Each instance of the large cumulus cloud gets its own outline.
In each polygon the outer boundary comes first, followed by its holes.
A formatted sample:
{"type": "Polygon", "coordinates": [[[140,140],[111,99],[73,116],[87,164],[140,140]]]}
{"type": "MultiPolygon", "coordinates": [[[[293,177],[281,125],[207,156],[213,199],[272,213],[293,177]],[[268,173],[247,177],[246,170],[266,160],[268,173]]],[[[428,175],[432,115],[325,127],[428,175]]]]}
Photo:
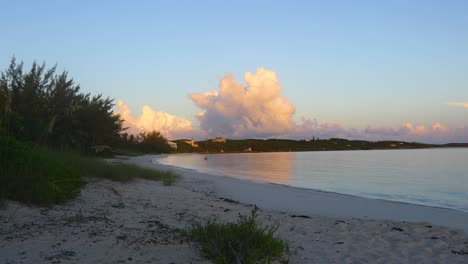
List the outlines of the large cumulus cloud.
{"type": "MultiPolygon", "coordinates": [[[[378,140],[398,140],[434,143],[461,142],[468,142],[468,125],[450,128],[438,122],[431,124],[416,124],[408,122],[396,127],[376,127],[371,124],[365,129],[348,128],[336,123],[320,122],[315,119],[303,118],[297,123],[293,118],[295,109],[292,103],[282,96],[282,89],[275,71],[259,68],[255,73],[245,72],[243,83],[237,81],[231,73],[220,79],[218,89],[201,93],[189,94],[188,96],[201,110],[196,116],[199,122],[199,126],[192,126],[192,121],[163,112],[153,110],[148,106],[143,106],[141,116],[134,116],[127,105],[122,101],[117,102],[117,111],[125,121],[124,125],[129,128],[127,132],[135,134],[144,131],[157,130],[163,133],[167,138],[190,138],[201,139],[219,136],[230,138],[281,138],[302,139],[316,137],[323,139],[337,137],[351,139],[378,140]]],[[[467,103],[460,102],[448,104],[455,106],[467,108],[467,103]]]]}
{"type": "Polygon", "coordinates": [[[211,136],[240,137],[265,137],[290,133],[295,125],[292,118],[295,111],[294,105],[281,95],[282,90],[275,72],[260,67],[255,74],[248,72],[244,75],[245,85],[236,81],[232,74],[228,74],[221,79],[219,85],[219,90],[196,94],[190,94],[189,97],[202,111],[196,115],[200,122],[201,129],[205,131],[211,136]]]}
{"type": "Polygon", "coordinates": [[[132,115],[131,111],[128,105],[120,99],[115,106],[117,106],[116,113],[121,115],[124,120],[124,127],[127,127],[126,133],[135,134],[142,132],[156,130],[162,133],[166,138],[172,139],[193,136],[194,130],[191,121],[180,117],[163,112],[153,110],[152,108],[147,105],[143,106],[141,115],[137,116],[132,115]]]}

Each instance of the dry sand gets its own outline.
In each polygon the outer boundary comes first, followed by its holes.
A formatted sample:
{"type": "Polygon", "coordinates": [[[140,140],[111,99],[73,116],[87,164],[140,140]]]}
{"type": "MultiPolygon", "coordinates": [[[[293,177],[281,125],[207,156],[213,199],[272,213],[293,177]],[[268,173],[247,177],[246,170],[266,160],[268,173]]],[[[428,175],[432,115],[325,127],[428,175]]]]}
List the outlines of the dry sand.
{"type": "MultiPolygon", "coordinates": [[[[234,221],[239,213],[248,215],[254,203],[260,207],[259,220],[262,224],[280,224],[277,235],[289,241],[290,247],[288,254],[291,263],[468,263],[468,237],[467,232],[468,214],[457,211],[376,200],[316,191],[305,190],[269,184],[262,184],[225,177],[214,176],[173,168],[184,177],[173,186],[164,186],[159,182],[140,180],[128,183],[121,183],[102,180],[91,180],[78,197],[69,202],[49,208],[28,207],[14,202],[9,202],[6,209],[0,211],[0,263],[203,263],[208,261],[198,255],[197,245],[180,236],[176,229],[186,227],[194,221],[205,221],[213,217],[222,222],[234,221]]],[[[129,160],[140,165],[164,169],[169,167],[151,163],[150,157],[139,157],[129,160]]]]}

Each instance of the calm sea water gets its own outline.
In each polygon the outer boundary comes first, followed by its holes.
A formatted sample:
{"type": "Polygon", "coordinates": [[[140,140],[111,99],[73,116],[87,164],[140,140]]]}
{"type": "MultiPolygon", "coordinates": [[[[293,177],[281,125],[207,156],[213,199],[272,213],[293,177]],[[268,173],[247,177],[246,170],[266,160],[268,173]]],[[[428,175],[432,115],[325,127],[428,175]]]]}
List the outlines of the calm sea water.
{"type": "Polygon", "coordinates": [[[359,196],[450,208],[468,211],[468,148],[453,149],[384,150],[362,151],[295,152],[267,153],[218,154],[208,155],[208,159],[204,161],[204,155],[194,154],[171,155],[158,159],[160,163],[199,171],[212,174],[229,176],[256,181],[283,184],[296,187],[315,189],[359,196]]]}

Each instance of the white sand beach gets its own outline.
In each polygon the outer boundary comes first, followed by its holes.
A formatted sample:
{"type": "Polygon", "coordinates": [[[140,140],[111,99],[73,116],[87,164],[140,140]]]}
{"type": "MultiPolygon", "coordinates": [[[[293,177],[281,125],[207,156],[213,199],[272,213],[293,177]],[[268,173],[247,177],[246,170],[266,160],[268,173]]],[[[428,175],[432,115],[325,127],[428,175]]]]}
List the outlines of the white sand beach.
{"type": "Polygon", "coordinates": [[[241,180],[228,177],[214,176],[152,163],[149,156],[132,158],[126,161],[142,166],[174,171],[183,177],[174,186],[164,186],[159,182],[139,180],[128,183],[123,183],[92,179],[78,197],[64,204],[46,208],[29,207],[10,201],[5,209],[0,211],[0,263],[210,263],[199,255],[196,244],[182,237],[176,230],[188,226],[194,221],[204,221],[214,218],[221,222],[235,221],[239,213],[248,214],[255,203],[260,209],[259,220],[261,224],[279,224],[278,235],[289,242],[290,248],[288,255],[290,263],[468,263],[468,213],[453,210],[362,198],[351,196],[241,180]],[[117,190],[120,196],[112,190],[117,190]]]}

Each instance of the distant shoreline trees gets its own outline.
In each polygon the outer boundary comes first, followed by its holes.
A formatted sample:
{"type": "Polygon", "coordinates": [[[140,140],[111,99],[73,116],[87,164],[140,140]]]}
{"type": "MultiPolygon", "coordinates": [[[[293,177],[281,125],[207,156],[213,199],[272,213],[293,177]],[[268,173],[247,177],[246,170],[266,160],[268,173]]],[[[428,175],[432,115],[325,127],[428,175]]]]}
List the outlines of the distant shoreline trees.
{"type": "Polygon", "coordinates": [[[120,147],[125,149],[137,151],[147,153],[167,153],[171,151],[171,147],[169,146],[168,141],[160,132],[154,130],[150,132],[141,132],[135,136],[131,134],[126,133],[120,134],[120,147]]]}

